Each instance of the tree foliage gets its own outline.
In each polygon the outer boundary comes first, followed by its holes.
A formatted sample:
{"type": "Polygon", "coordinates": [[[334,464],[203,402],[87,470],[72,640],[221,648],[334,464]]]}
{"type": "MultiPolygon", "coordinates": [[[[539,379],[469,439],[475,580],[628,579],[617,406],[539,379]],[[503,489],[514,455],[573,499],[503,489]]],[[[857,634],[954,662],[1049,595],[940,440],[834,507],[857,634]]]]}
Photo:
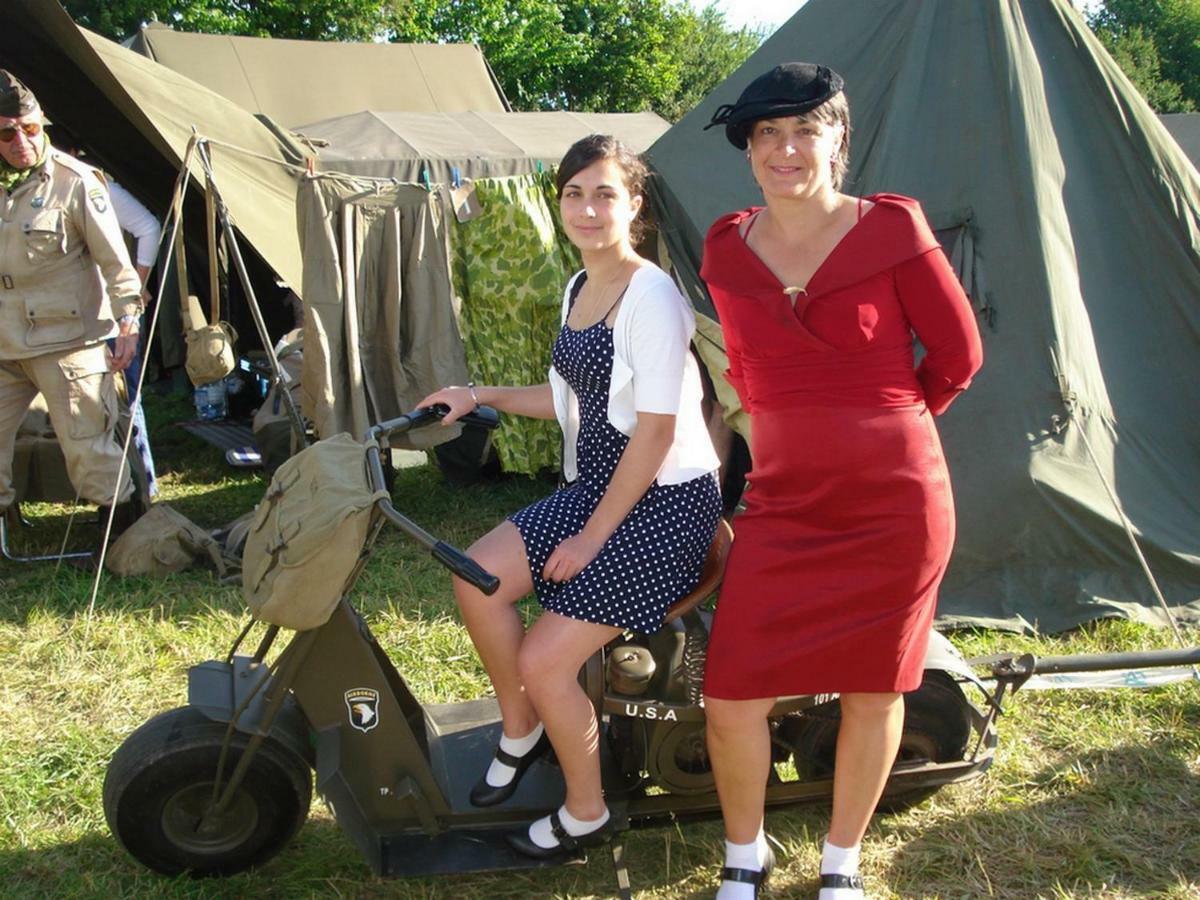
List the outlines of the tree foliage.
{"type": "Polygon", "coordinates": [[[154,19],[181,30],[284,38],[421,42],[462,42],[479,44],[514,108],[525,110],[556,109],[612,112],[654,110],[672,121],[689,110],[757,48],[765,35],[751,28],[731,29],[715,4],[697,12],[684,0],[308,0],[302,3],[291,0],[64,0],[68,12],[81,25],[118,41],[135,32],[142,23],[154,19]]]}
{"type": "Polygon", "coordinates": [[[1122,68],[1157,112],[1188,112],[1200,107],[1200,0],[1105,0],[1089,17],[1089,24],[1122,68]]]}
{"type": "Polygon", "coordinates": [[[395,30],[395,39],[410,41],[452,40],[479,44],[512,103],[518,109],[565,109],[609,112],[651,110],[676,120],[750,55],[760,45],[764,34],[752,29],[731,29],[714,3],[699,12],[680,0],[453,0],[410,0],[395,30]]]}
{"type": "Polygon", "coordinates": [[[63,0],[64,7],[78,24],[118,41],[134,34],[143,23],[156,20],[184,31],[298,39],[355,41],[370,40],[388,28],[403,0],[211,0],[63,0]]]}
{"type": "Polygon", "coordinates": [[[673,122],[692,109],[722,81],[742,64],[761,44],[765,35],[762,31],[745,28],[733,30],[728,27],[723,14],[713,3],[698,13],[686,16],[675,45],[679,76],[678,86],[670,97],[662,98],[654,109],[673,122]]]}

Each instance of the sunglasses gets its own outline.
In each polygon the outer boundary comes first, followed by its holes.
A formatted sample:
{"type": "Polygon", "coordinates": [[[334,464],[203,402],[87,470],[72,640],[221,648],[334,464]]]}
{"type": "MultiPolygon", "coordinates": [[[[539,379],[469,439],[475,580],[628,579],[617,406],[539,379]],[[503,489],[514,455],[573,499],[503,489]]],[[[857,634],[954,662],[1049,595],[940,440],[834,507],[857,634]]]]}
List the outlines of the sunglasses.
{"type": "Polygon", "coordinates": [[[16,139],[19,130],[29,138],[34,138],[41,134],[42,126],[40,122],[28,122],[17,125],[4,127],[0,128],[0,142],[9,143],[16,139]]]}

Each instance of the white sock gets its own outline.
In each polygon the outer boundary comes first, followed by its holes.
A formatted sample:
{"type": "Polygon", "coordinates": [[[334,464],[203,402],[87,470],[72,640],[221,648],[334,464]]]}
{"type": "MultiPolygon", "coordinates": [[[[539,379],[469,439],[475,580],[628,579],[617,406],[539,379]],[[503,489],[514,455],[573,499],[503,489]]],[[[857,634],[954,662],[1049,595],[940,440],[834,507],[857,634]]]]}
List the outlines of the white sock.
{"type": "MultiPolygon", "coordinates": [[[[861,853],[861,844],[848,848],[839,847],[826,840],[824,844],[820,869],[820,874],[838,874],[850,876],[858,873],[861,853]]],[[[862,891],[846,888],[821,888],[818,900],[860,900],[864,895],[862,891]]]]}
{"type": "MultiPolygon", "coordinates": [[[[724,865],[727,867],[761,871],[767,857],[767,843],[761,827],[755,840],[744,844],[738,844],[725,840],[726,849],[724,865]]],[[[723,880],[716,896],[717,900],[753,900],[755,887],[753,884],[723,880]]]]}
{"type": "MultiPolygon", "coordinates": [[[[523,756],[532,750],[544,732],[543,724],[539,722],[531,732],[523,737],[517,738],[512,738],[502,733],[499,743],[499,747],[506,752],[518,757],[523,756]]],[[[486,783],[492,787],[503,787],[510,783],[515,773],[516,769],[494,758],[485,776],[486,783]]]]}
{"type": "MultiPolygon", "coordinates": [[[[603,815],[593,820],[580,820],[571,815],[563,805],[557,813],[564,829],[569,835],[576,837],[591,833],[602,827],[610,819],[610,812],[606,807],[603,815]]],[[[559,844],[551,829],[550,817],[547,816],[532,823],[529,830],[531,840],[537,845],[545,849],[554,848],[559,844]]]]}

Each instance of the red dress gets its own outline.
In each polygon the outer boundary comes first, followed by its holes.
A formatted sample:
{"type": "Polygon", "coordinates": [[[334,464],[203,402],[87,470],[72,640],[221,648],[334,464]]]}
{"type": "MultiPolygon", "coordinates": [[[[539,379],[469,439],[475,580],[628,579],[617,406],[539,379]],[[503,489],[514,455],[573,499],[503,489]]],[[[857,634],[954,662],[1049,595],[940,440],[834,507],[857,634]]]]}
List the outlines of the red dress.
{"type": "Polygon", "coordinates": [[[735,538],[719,600],[707,660],[705,694],[721,699],[747,699],[815,693],[908,691],[919,686],[936,595],[954,540],[954,512],[948,475],[932,416],[943,412],[980,367],[982,353],[973,311],[915,200],[881,193],[814,273],[793,306],[778,279],[746,243],[738,228],[755,210],[733,213],[716,221],[706,239],[702,272],[720,317],[731,367],[726,374],[751,417],[751,458],[744,512],[734,520],[735,538]],[[927,353],[914,369],[913,332],[927,353]]]}

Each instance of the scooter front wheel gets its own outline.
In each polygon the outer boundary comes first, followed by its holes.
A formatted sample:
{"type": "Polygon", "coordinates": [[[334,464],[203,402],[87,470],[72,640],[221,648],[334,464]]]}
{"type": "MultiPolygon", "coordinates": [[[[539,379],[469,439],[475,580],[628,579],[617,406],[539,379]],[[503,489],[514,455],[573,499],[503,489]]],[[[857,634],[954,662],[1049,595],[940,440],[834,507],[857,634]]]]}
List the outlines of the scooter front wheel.
{"type": "MultiPolygon", "coordinates": [[[[153,870],[169,875],[187,872],[195,876],[228,875],[265,863],[282,849],[302,825],[311,803],[312,777],[307,762],[270,737],[261,743],[239,788],[223,811],[213,814],[214,786],[228,725],[210,720],[194,707],[183,707],[155,716],[130,735],[110,761],[103,789],[104,812],[112,833],[133,856],[153,870]]],[[[245,749],[249,737],[237,731],[230,738],[223,768],[223,781],[227,780],[245,749]]]]}

